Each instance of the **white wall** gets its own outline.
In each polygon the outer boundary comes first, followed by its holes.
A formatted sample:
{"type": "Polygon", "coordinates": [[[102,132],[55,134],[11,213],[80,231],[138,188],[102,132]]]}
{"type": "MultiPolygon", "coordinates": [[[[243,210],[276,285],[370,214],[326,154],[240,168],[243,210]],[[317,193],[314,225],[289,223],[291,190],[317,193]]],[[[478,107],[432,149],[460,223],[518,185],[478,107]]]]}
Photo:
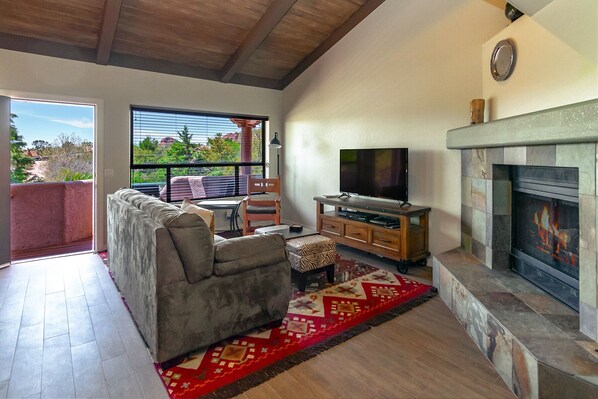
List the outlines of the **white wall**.
{"type": "Polygon", "coordinates": [[[283,218],[288,220],[315,226],[315,205],[312,199],[316,195],[337,193],[339,189],[339,148],[409,147],[409,195],[411,203],[432,206],[430,241],[431,253],[438,253],[460,245],[460,152],[446,150],[446,130],[469,124],[469,101],[482,96],[482,44],[506,26],[508,22],[500,9],[480,0],[430,0],[423,2],[408,0],[389,0],[384,3],[301,76],[283,91],[283,116],[285,123],[282,154],[284,195],[283,218]]]}
{"type": "Polygon", "coordinates": [[[281,131],[281,92],[277,91],[161,74],[59,59],[4,50],[0,50],[0,91],[7,95],[20,95],[24,92],[41,94],[44,98],[83,98],[96,100],[104,110],[100,113],[98,145],[99,166],[114,170],[114,176],[104,176],[104,169],[98,172],[98,228],[97,249],[105,249],[105,199],[107,194],[129,184],[129,148],[130,144],[129,105],[141,105],[194,110],[268,116],[270,120],[270,131],[281,131]]]}
{"type": "Polygon", "coordinates": [[[485,43],[483,47],[483,97],[487,99],[489,121],[586,100],[598,97],[598,0],[554,0],[531,18],[523,16],[485,43]],[[495,82],[490,74],[489,65],[492,52],[497,42],[507,38],[514,42],[517,53],[517,59],[513,73],[510,78],[502,82],[495,82]]]}

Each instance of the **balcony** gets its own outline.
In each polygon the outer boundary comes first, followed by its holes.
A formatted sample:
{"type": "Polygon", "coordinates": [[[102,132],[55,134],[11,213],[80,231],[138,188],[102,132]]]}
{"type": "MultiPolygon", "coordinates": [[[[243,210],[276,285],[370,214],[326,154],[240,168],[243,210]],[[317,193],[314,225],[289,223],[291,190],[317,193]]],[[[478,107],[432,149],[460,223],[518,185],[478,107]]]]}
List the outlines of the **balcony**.
{"type": "Polygon", "coordinates": [[[93,180],[84,181],[11,184],[11,261],[93,250],[93,180]]]}

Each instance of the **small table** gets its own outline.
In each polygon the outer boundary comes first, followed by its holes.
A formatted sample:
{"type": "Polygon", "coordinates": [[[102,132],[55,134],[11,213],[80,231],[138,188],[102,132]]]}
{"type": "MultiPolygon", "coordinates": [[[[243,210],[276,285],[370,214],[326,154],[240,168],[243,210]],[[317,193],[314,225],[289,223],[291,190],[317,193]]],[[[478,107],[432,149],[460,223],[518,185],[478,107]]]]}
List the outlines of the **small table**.
{"type": "Polygon", "coordinates": [[[231,209],[230,224],[229,229],[233,231],[238,235],[240,235],[239,231],[241,230],[238,223],[239,210],[242,200],[205,200],[197,203],[198,206],[211,210],[231,209]]]}
{"type": "Polygon", "coordinates": [[[288,225],[277,225],[273,226],[269,226],[255,229],[254,234],[272,234],[277,233],[282,235],[287,240],[306,236],[313,235],[317,235],[318,233],[316,230],[304,227],[300,232],[291,232],[288,225]]]}
{"type": "Polygon", "coordinates": [[[334,241],[326,237],[319,235],[315,229],[304,228],[299,232],[291,232],[288,225],[278,225],[255,229],[255,234],[281,234],[285,238],[287,242],[286,246],[289,252],[289,259],[291,263],[291,271],[293,276],[297,281],[299,291],[305,291],[307,276],[321,272],[326,272],[328,283],[334,283],[334,272],[336,256],[336,247],[334,241]]]}

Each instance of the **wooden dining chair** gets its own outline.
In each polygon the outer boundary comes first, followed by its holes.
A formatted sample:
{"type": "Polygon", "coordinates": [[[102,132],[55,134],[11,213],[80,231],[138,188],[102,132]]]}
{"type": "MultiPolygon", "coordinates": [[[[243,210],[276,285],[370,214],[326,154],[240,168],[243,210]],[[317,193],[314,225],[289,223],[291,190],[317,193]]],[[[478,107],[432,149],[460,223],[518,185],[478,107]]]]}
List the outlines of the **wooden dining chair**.
{"type": "Polygon", "coordinates": [[[243,235],[252,235],[256,227],[251,225],[251,221],[272,221],[275,225],[280,225],[280,178],[255,178],[248,175],[247,191],[247,195],[243,200],[241,205],[243,222],[243,235]]]}

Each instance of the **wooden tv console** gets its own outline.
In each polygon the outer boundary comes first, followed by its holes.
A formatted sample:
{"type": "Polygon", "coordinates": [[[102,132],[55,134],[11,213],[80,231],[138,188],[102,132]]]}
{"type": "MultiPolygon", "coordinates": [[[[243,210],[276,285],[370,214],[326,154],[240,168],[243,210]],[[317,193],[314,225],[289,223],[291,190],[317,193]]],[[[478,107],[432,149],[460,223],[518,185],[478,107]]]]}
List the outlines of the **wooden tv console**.
{"type": "Polygon", "coordinates": [[[429,254],[428,237],[428,215],[432,208],[420,206],[400,207],[398,203],[358,197],[319,196],[314,198],[317,204],[317,229],[321,235],[328,237],[339,243],[398,261],[397,269],[402,273],[407,273],[409,265],[414,263],[425,264],[426,258],[429,254]],[[375,223],[381,218],[391,223],[398,222],[399,226],[386,227],[375,223]],[[335,207],[333,211],[324,211],[324,205],[335,207]]]}

